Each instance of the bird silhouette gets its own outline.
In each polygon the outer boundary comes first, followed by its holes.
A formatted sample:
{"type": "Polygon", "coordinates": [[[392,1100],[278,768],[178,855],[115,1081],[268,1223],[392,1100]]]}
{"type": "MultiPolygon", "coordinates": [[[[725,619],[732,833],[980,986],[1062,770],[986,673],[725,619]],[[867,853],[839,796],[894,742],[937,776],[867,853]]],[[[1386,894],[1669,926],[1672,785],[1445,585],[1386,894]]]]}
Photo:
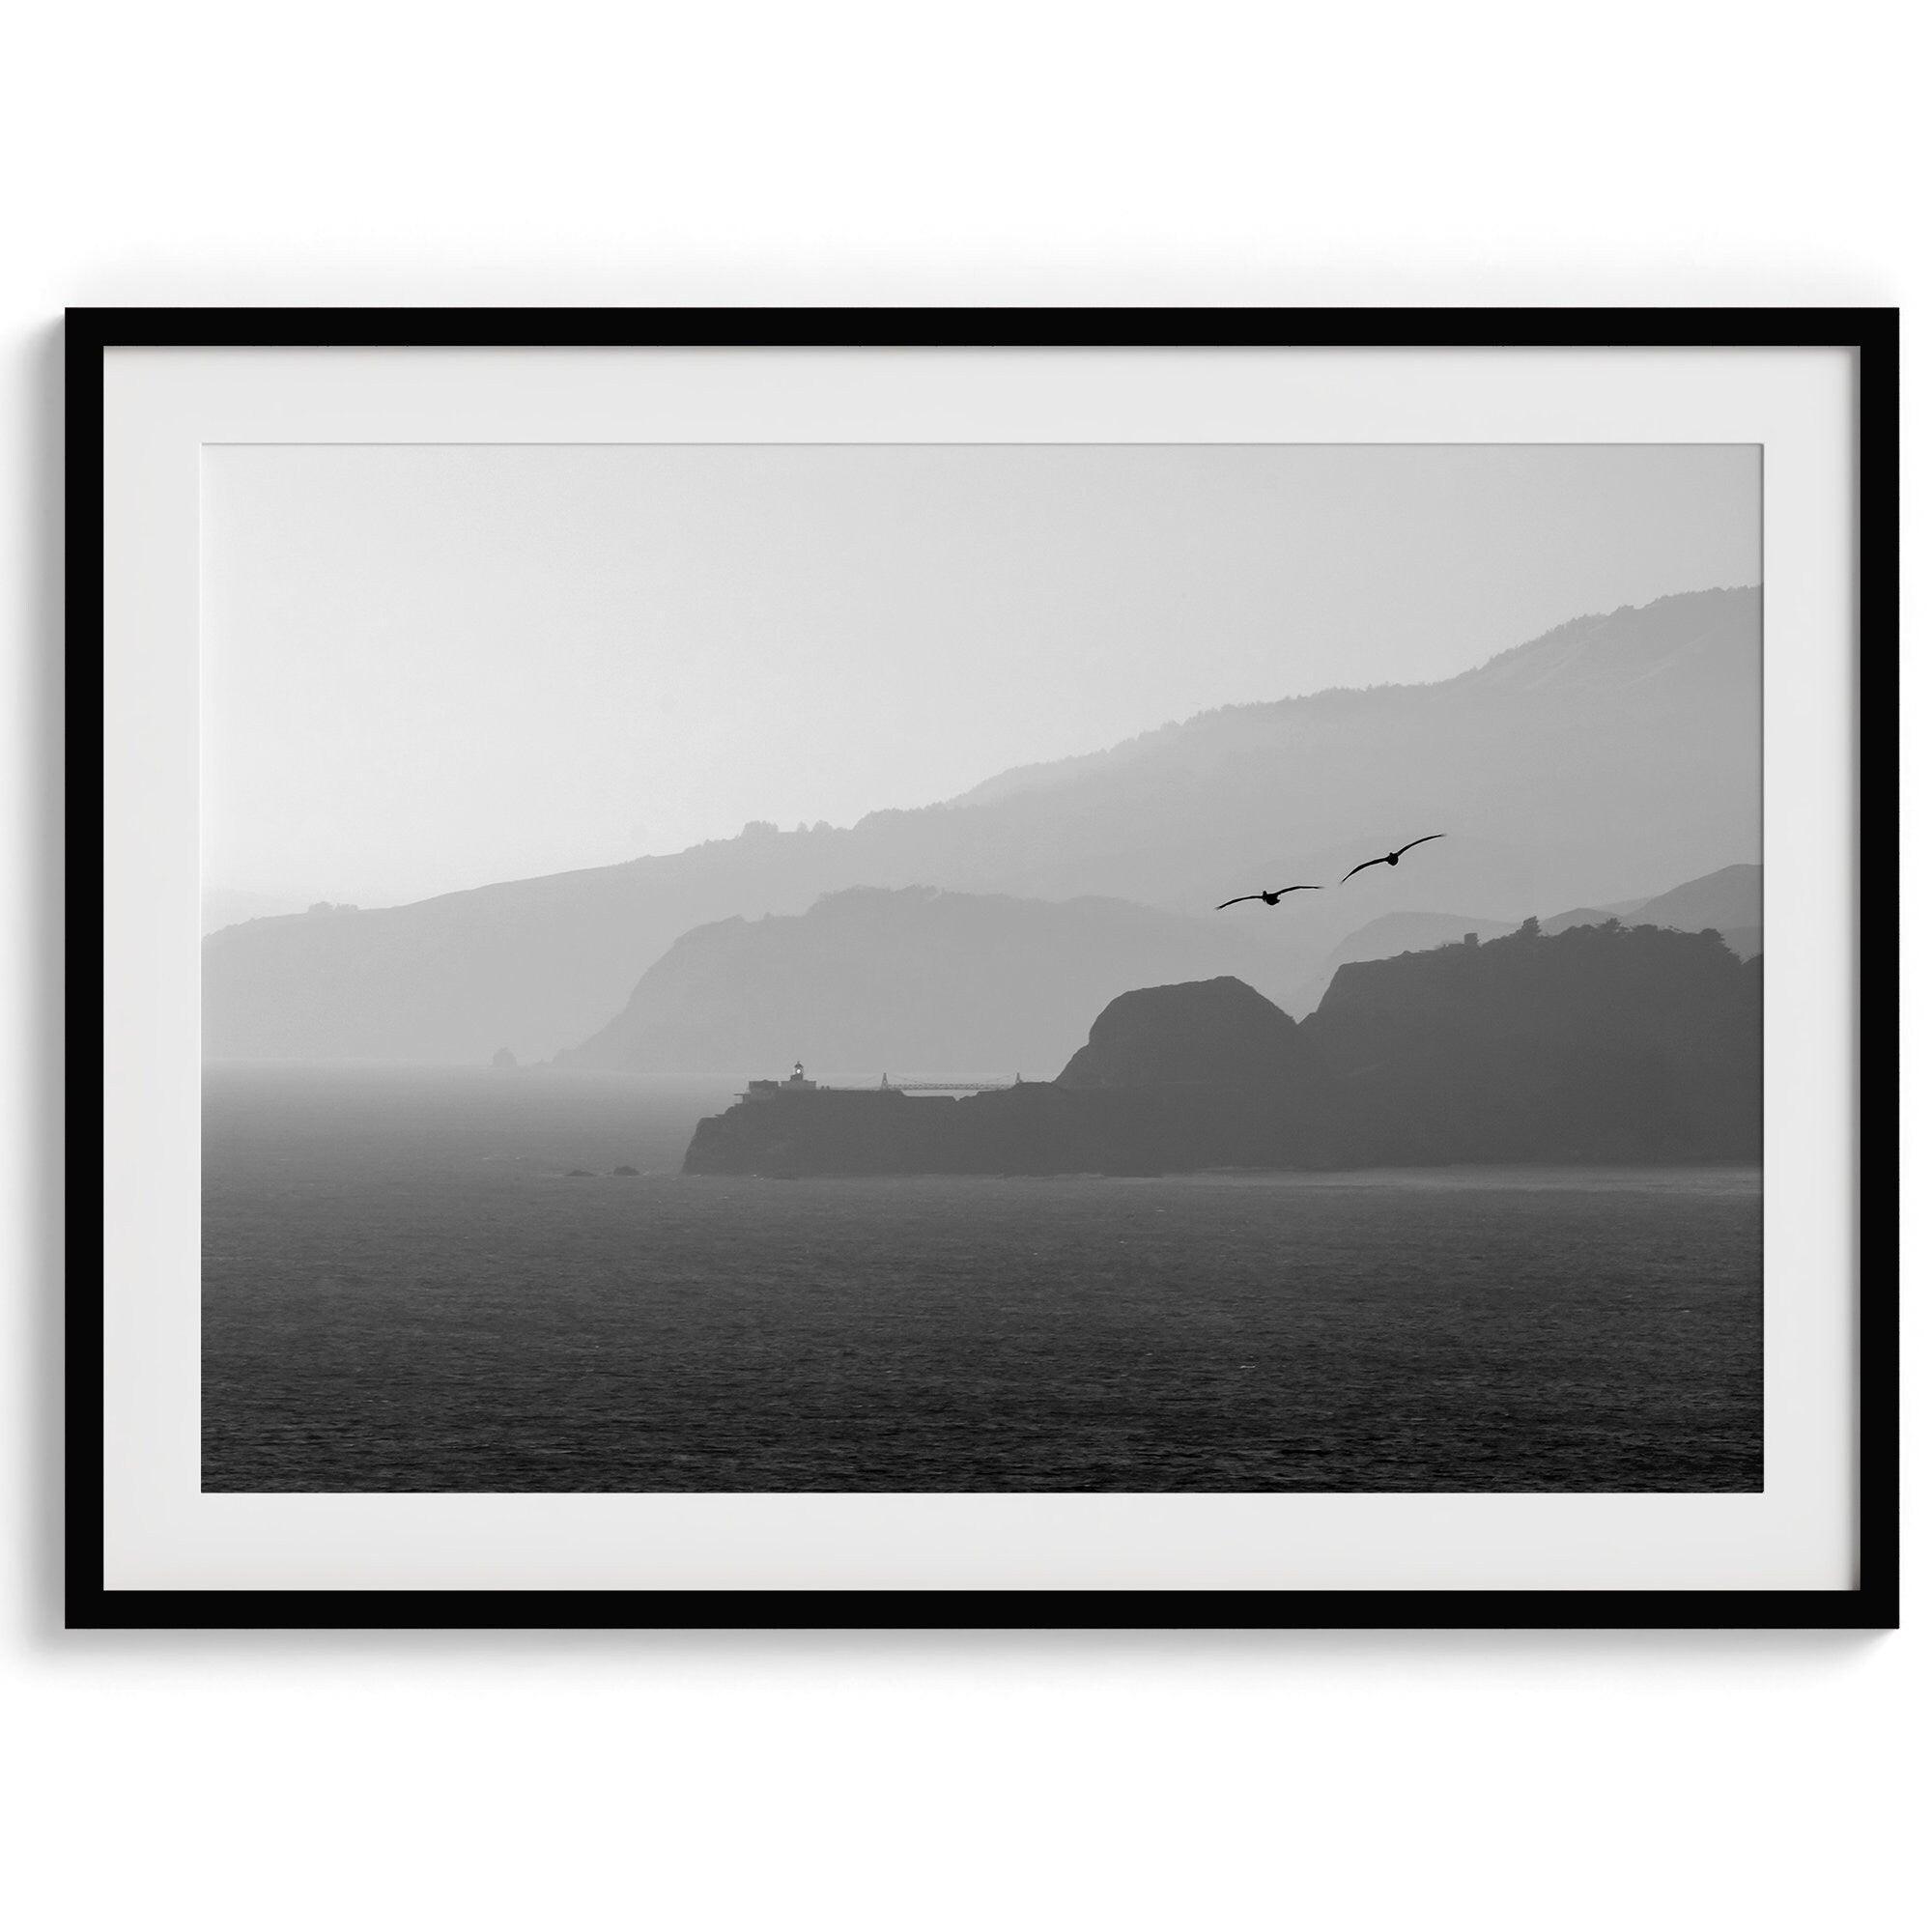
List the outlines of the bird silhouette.
{"type": "Polygon", "coordinates": [[[1415,846],[1447,835],[1427,835],[1385,855],[1366,861],[1350,869],[1340,883],[1345,883],[1358,872],[1375,866],[1386,865],[1392,867],[1398,866],[1403,855],[1415,846]]]}
{"type": "Polygon", "coordinates": [[[1286,895],[1301,891],[1322,889],[1318,885],[1295,885],[1285,888],[1240,895],[1217,906],[1217,910],[1249,900],[1259,900],[1272,908],[1286,895]]]}

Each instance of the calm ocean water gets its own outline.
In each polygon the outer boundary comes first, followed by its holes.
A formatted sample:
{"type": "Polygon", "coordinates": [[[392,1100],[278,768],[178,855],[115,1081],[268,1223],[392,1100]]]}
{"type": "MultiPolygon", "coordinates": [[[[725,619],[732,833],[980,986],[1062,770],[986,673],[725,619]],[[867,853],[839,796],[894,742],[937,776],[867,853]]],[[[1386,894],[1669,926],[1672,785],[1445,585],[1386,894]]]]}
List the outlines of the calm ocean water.
{"type": "Polygon", "coordinates": [[[774,1180],[681,1178],[691,1124],[730,1091],[580,1075],[216,1070],[204,1083],[203,1485],[216,1491],[833,1490],[1500,1491],[1757,1490],[1761,1479],[1761,1179],[1757,1170],[1445,1170],[1351,1176],[774,1180]]]}

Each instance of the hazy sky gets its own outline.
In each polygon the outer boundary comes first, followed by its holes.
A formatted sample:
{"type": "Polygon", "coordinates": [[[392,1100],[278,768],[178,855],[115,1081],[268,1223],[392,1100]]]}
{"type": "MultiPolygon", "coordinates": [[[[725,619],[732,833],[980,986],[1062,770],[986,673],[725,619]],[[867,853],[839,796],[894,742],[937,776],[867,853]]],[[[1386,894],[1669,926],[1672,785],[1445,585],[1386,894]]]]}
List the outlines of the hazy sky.
{"type": "Polygon", "coordinates": [[[490,881],[675,850],[760,819],[848,824],[869,810],[944,799],[1010,765],[1085,752],[1216,705],[1348,685],[1440,679],[1575,616],[1684,590],[1761,581],[1756,448],[308,446],[211,447],[203,461],[204,870],[208,888],[379,904],[490,881]]]}

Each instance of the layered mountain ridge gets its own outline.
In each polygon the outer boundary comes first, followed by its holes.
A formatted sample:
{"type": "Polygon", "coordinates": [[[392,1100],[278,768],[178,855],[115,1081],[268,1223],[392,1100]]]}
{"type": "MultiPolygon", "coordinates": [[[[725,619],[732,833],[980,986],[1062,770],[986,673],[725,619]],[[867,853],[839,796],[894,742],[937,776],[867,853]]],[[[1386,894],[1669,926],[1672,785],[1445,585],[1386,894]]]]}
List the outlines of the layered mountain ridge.
{"type": "Polygon", "coordinates": [[[591,1038],[557,1058],[568,1066],[665,1074],[743,1074],[802,1060],[827,1076],[1050,1074],[1066,1060],[1097,1009],[1124,984],[1239,973],[1269,990],[1282,991],[1298,978],[1300,955],[1269,946],[1267,930],[1240,920],[1191,919],[1113,898],[1042,900],[912,888],[860,888],[824,895],[803,914],[712,923],[681,935],[642,976],[623,1009],[591,1038]]]}
{"type": "MultiPolygon", "coordinates": [[[[1732,588],[1689,594],[1569,624],[1441,684],[1337,692],[1211,712],[1065,764],[1006,774],[944,805],[871,814],[847,830],[756,831],[667,857],[497,885],[394,908],[258,920],[211,935],[204,947],[204,1041],[209,1058],[483,1062],[499,1047],[538,1060],[590,1039],[623,1008],[641,976],[684,932],[721,920],[804,913],[823,895],[858,886],[1055,899],[1113,897],[1169,913],[1199,914],[1232,894],[1296,879],[1336,880],[1356,861],[1430,830],[1453,835],[1401,873],[1405,907],[1509,920],[1527,905],[1611,903],[1757,856],[1759,592],[1732,588]]],[[[1293,929],[1312,961],[1386,904],[1391,877],[1379,869],[1298,902],[1293,929]]]]}

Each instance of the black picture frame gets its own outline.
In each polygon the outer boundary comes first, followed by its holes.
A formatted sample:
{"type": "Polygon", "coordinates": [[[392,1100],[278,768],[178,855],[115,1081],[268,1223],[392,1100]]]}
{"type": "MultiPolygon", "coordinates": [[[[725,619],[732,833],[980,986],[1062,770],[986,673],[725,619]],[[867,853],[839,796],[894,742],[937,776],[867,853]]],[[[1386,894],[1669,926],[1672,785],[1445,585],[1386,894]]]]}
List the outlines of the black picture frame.
{"type": "Polygon", "coordinates": [[[1894,1628],[1898,1621],[1899,1306],[1898,834],[1899,312],[1890,308],[892,309],[262,308],[71,308],[66,315],[67,687],[73,716],[86,721],[103,702],[103,359],[112,349],[704,347],[1053,349],[1348,348],[1848,349],[1857,353],[1857,786],[1859,932],[1857,1253],[1857,1586],[1846,1590],[993,1591],[108,1590],[103,1579],[103,1062],[92,1007],[103,923],[98,873],[104,769],[100,737],[71,736],[67,767],[69,1092],[67,1119],[66,1618],[69,1629],[1549,1629],[1894,1628]]]}

